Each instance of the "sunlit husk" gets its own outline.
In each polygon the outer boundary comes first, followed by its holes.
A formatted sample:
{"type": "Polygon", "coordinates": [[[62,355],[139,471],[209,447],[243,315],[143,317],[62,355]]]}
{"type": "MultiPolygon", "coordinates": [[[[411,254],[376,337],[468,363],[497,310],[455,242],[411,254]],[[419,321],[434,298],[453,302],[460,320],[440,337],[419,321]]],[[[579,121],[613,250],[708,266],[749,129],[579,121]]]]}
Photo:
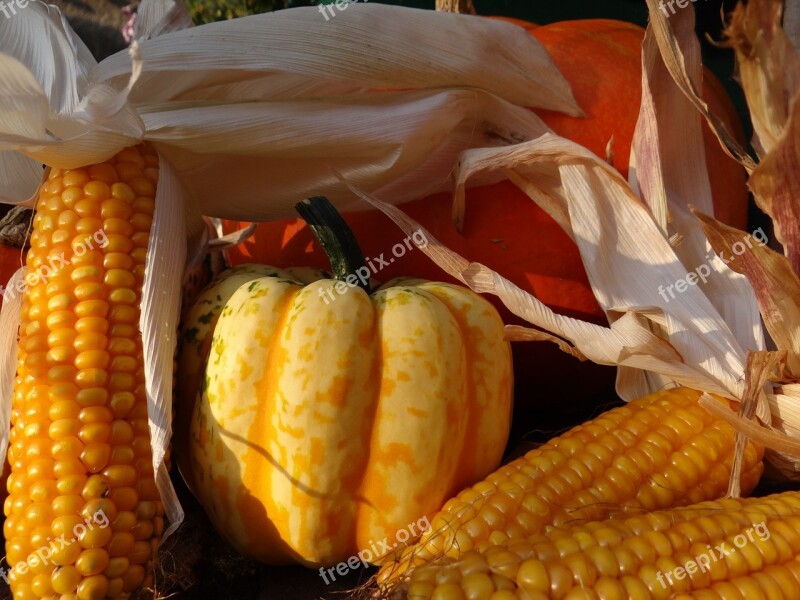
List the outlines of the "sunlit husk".
{"type": "MultiPolygon", "coordinates": [[[[580,114],[568,86],[541,45],[524,30],[506,22],[356,2],[327,21],[315,8],[300,8],[172,32],[182,20],[156,0],[150,27],[170,31],[150,40],[146,31],[132,49],[96,64],[53,9],[32,1],[29,9],[0,24],[0,53],[4,88],[0,94],[0,151],[15,151],[49,165],[66,168],[97,162],[143,139],[159,143],[159,151],[176,166],[193,199],[210,216],[225,216],[226,207],[235,206],[254,220],[276,217],[276,197],[286,217],[295,198],[325,192],[335,201],[343,201],[344,191],[330,176],[327,162],[339,169],[346,160],[355,182],[374,192],[408,174],[402,195],[392,201],[419,196],[446,182],[448,172],[428,167],[431,150],[451,167],[462,149],[530,139],[544,131],[539,119],[514,104],[580,114]],[[222,169],[216,176],[228,185],[225,199],[209,194],[194,176],[203,170],[222,169]],[[242,178],[241,172],[229,174],[224,161],[258,160],[260,178],[242,178]],[[46,46],[24,42],[38,39],[37,28],[49,27],[52,39],[46,46]],[[285,164],[271,164],[277,154],[292,160],[291,176],[285,176],[285,164]],[[254,200],[254,189],[261,190],[261,198],[254,200]]],[[[0,180],[0,201],[22,201],[36,190],[32,180],[23,185],[0,180]]]]}
{"type": "Polygon", "coordinates": [[[172,432],[173,363],[176,352],[181,304],[182,265],[187,261],[187,237],[175,233],[185,231],[184,208],[185,196],[180,182],[169,164],[162,158],[148,249],[140,319],[151,441],[156,482],[170,524],[164,535],[170,535],[182,522],[184,514],[169,476],[169,465],[165,463],[172,432]]]}
{"type": "Polygon", "coordinates": [[[5,288],[2,305],[0,305],[0,400],[0,426],[2,433],[0,437],[0,456],[5,457],[8,446],[8,433],[10,425],[11,403],[17,365],[17,341],[20,322],[23,294],[17,291],[23,280],[24,271],[20,268],[11,278],[5,288]]]}

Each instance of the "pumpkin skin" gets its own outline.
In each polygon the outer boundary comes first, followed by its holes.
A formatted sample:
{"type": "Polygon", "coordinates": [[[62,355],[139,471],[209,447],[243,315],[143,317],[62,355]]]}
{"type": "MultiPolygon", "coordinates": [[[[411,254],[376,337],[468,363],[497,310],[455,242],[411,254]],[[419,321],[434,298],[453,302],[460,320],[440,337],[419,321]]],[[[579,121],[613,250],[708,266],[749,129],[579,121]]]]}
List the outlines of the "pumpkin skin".
{"type": "MultiPolygon", "coordinates": [[[[488,474],[499,465],[507,441],[511,413],[512,377],[510,348],[503,338],[503,323],[491,304],[468,289],[450,284],[407,280],[391,282],[369,295],[358,287],[338,295],[335,280],[271,269],[268,277],[249,267],[205,291],[196,306],[206,306],[193,314],[213,326],[198,328],[187,351],[192,355],[205,346],[209,350],[203,385],[192,414],[187,455],[182,462],[192,488],[217,529],[244,555],[271,564],[299,562],[312,567],[338,563],[401,529],[443,504],[453,493],[488,474]],[[213,328],[213,341],[206,341],[213,328]]],[[[196,327],[188,321],[184,333],[196,327]]]]}
{"type": "MultiPolygon", "coordinates": [[[[559,226],[513,184],[508,181],[489,186],[469,188],[466,194],[466,217],[463,233],[456,232],[450,217],[451,194],[438,194],[403,204],[401,208],[452,250],[497,271],[559,313],[601,324],[607,323],[588,282],[577,247],[559,226]]],[[[618,21],[595,19],[526,27],[546,48],[573,88],[573,94],[588,117],[577,118],[543,110],[536,111],[554,131],[603,156],[609,139],[614,136],[614,166],[627,177],[630,147],[641,100],[641,45],[645,31],[636,25],[618,21]]],[[[586,406],[613,393],[615,369],[576,361],[549,344],[514,344],[518,407],[535,405],[549,416],[550,401],[562,409],[558,400],[566,388],[586,406]]],[[[260,262],[279,265],[303,264],[324,267],[327,262],[302,219],[291,219],[260,224],[253,238],[228,252],[230,263],[260,262]]],[[[724,154],[704,123],[705,147],[716,214],[722,221],[742,229],[747,227],[748,195],[743,168],[724,154]]],[[[403,234],[379,211],[367,210],[343,215],[369,257],[387,253],[403,234]]],[[[451,280],[421,252],[411,252],[382,271],[379,276],[386,279],[404,274],[429,279],[451,280]]],[[[703,96],[740,140],[744,138],[735,110],[720,84],[707,72],[703,96]]],[[[525,324],[490,297],[507,323],[525,324]]],[[[245,227],[245,223],[225,222],[226,232],[245,227]]],[[[552,421],[553,427],[564,427],[569,421],[552,421]]]]}

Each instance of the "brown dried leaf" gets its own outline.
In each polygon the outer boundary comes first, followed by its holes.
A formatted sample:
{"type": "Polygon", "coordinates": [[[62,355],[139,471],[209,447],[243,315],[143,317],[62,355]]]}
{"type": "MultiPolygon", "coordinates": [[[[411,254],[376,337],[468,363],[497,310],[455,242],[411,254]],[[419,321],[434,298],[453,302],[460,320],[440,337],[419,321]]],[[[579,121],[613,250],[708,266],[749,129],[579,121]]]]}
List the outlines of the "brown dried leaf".
{"type": "Polygon", "coordinates": [[[791,111],[787,127],[782,136],[752,174],[749,183],[758,206],[772,218],[776,236],[781,243],[795,273],[800,275],[800,92],[791,104],[791,111]]]}
{"type": "Polygon", "coordinates": [[[656,39],[666,67],[683,93],[704,117],[728,154],[740,162],[751,172],[755,164],[728,129],[720,118],[710,112],[708,106],[701,97],[697,87],[690,76],[686,58],[678,40],[672,30],[672,26],[669,18],[659,7],[659,0],[647,0],[650,16],[650,24],[656,39]]]}
{"type": "MultiPolygon", "coordinates": [[[[707,172],[701,116],[671,76],[660,53],[652,28],[647,29],[643,43],[642,64],[642,101],[631,150],[635,157],[635,169],[630,177],[635,177],[644,201],[649,206],[659,227],[667,234],[670,211],[668,197],[681,206],[691,202],[710,214],[713,210],[711,189],[707,172]],[[670,119],[657,118],[663,114],[670,114],[670,119]]],[[[698,90],[702,90],[702,66],[700,48],[694,29],[694,10],[680,11],[671,18],[672,33],[684,54],[684,67],[687,77],[698,90]]]]}
{"type": "Polygon", "coordinates": [[[754,143],[762,154],[768,153],[780,138],[787,122],[789,111],[789,102],[797,93],[800,88],[800,60],[789,38],[781,27],[784,0],[752,0],[745,5],[739,4],[733,12],[726,33],[728,44],[735,50],[740,79],[746,96],[757,139],[754,143]]]}
{"type": "Polygon", "coordinates": [[[7,289],[0,307],[0,429],[3,433],[0,437],[0,456],[5,457],[9,439],[8,432],[10,424],[11,404],[16,373],[18,352],[17,347],[18,333],[20,324],[23,294],[18,291],[24,288],[24,279],[25,271],[22,267],[11,278],[7,284],[7,289]]]}

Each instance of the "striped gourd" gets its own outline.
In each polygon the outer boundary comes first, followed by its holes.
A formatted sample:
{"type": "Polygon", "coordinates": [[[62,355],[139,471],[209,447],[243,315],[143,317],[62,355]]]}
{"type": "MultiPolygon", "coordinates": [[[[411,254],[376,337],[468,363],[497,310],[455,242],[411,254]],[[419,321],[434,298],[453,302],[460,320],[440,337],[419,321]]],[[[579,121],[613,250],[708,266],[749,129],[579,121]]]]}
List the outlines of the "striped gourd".
{"type": "Polygon", "coordinates": [[[61,597],[83,600],[126,597],[138,588],[150,585],[153,559],[163,527],[163,509],[154,481],[139,321],[141,295],[159,171],[157,155],[145,145],[124,150],[106,162],[75,170],[51,170],[39,193],[27,266],[19,339],[18,365],[12,404],[9,461],[11,467],[5,511],[6,560],[12,568],[8,576],[14,599],[61,597]]]}
{"type": "MultiPolygon", "coordinates": [[[[463,491],[444,505],[418,543],[402,549],[386,562],[378,577],[381,582],[397,577],[409,568],[443,556],[455,558],[467,551],[525,538],[541,531],[543,527],[605,518],[613,513],[670,508],[720,497],[726,493],[734,452],[734,431],[728,424],[715,418],[697,403],[701,393],[685,388],[677,388],[654,393],[612,410],[571,430],[499,469],[481,482],[463,491]]],[[[742,488],[746,493],[755,486],[763,470],[761,449],[749,442],[744,453],[742,488]]]]}
{"type": "Polygon", "coordinates": [[[800,492],[785,492],[768,497],[711,501],[682,508],[567,526],[556,526],[526,538],[467,552],[458,559],[445,558],[413,570],[410,575],[381,592],[384,598],[420,600],[604,599],[751,600],[800,598],[800,492]]]}

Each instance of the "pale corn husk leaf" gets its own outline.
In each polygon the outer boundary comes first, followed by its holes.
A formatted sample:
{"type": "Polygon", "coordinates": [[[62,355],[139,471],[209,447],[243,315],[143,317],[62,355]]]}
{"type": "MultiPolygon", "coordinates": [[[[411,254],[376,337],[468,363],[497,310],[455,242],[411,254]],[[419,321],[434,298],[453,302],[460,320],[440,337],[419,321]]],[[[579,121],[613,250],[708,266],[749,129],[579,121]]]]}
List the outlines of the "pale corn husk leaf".
{"type": "Polygon", "coordinates": [[[800,383],[783,383],[777,392],[769,398],[770,406],[773,417],[773,425],[777,428],[786,432],[794,437],[800,438],[800,383]]]}
{"type": "MultiPolygon", "coordinates": [[[[561,189],[547,188],[543,192],[567,206],[574,236],[578,243],[599,301],[609,314],[612,327],[606,328],[559,315],[497,273],[478,263],[471,263],[444,247],[426,231],[428,245],[419,248],[447,272],[478,292],[496,294],[507,308],[530,323],[571,343],[584,356],[599,364],[616,364],[661,374],[673,381],[729,397],[738,397],[741,384],[732,373],[742,373],[744,355],[727,326],[719,327],[720,318],[705,297],[697,291],[686,293],[693,298],[684,303],[670,305],[659,298],[657,288],[663,280],[652,275],[653,266],[631,260],[654,257],[657,272],[676,278],[685,276],[685,270],[643,206],[617,172],[586,150],[567,140],[548,133],[537,140],[509,148],[465,152],[456,176],[458,193],[463,192],[463,181],[474,171],[484,168],[513,170],[532,187],[541,186],[540,181],[553,181],[553,170],[561,177],[561,189]],[[649,328],[651,321],[671,333],[668,342],[653,334],[649,328]],[[632,305],[625,289],[632,286],[640,295],[638,304],[632,305]],[[605,243],[615,247],[616,268],[612,268],[611,253],[605,243]],[[609,225],[617,218],[616,224],[597,234],[597,223],[609,225]],[[590,247],[596,243],[606,251],[606,256],[590,247]],[[600,288],[594,284],[599,280],[604,282],[600,288]],[[615,298],[622,302],[611,307],[615,298]]],[[[397,209],[353,187],[357,195],[381,210],[408,234],[421,227],[397,209]]],[[[651,385],[663,385],[660,378],[648,380],[645,374],[644,379],[626,381],[619,394],[628,399],[638,396],[651,385]]]]}
{"type": "MultiPolygon", "coordinates": [[[[0,53],[14,58],[29,68],[49,102],[49,106],[55,114],[68,113],[76,108],[80,100],[82,90],[86,89],[89,72],[97,63],[86,46],[71,29],[66,19],[56,7],[37,0],[31,0],[25,8],[18,10],[14,17],[0,20],[0,53]]],[[[11,90],[5,87],[5,72],[0,97],[6,99],[11,90]]]]}
{"type": "Polygon", "coordinates": [[[170,164],[162,159],[147,257],[141,310],[140,327],[142,332],[145,379],[148,401],[148,413],[156,483],[164,503],[165,512],[170,524],[163,536],[169,536],[182,522],[184,514],[169,476],[165,458],[171,438],[172,424],[173,364],[177,343],[183,269],[187,255],[187,237],[176,233],[185,231],[184,214],[185,193],[170,164]]]}
{"type": "Polygon", "coordinates": [[[43,171],[41,163],[12,151],[0,152],[0,198],[16,198],[25,199],[19,203],[31,208],[41,180],[43,171]]]}
{"type": "MultiPolygon", "coordinates": [[[[760,311],[767,329],[777,348],[788,352],[787,363],[790,372],[796,377],[800,377],[800,280],[785,257],[769,248],[766,244],[754,244],[747,248],[733,261],[729,263],[730,268],[747,277],[755,293],[760,311]]],[[[699,219],[711,244],[719,252],[725,251],[743,239],[743,232],[725,225],[706,215],[698,214],[699,219]]]]}
{"type": "Polygon", "coordinates": [[[570,355],[581,361],[586,361],[587,359],[583,354],[564,340],[545,332],[516,325],[505,325],[505,340],[512,342],[516,341],[518,342],[522,341],[526,342],[535,341],[548,341],[556,344],[561,351],[570,355]]]}
{"type": "Polygon", "coordinates": [[[334,169],[343,173],[356,184],[371,191],[380,190],[396,204],[429,193],[451,189],[452,167],[463,148],[476,145],[490,146],[536,137],[548,129],[532,111],[508,104],[497,97],[478,90],[450,90],[437,92],[403,92],[342,97],[334,100],[262,104],[254,103],[223,107],[193,105],[172,110],[141,108],[149,136],[174,166],[200,209],[205,215],[241,220],[263,220],[293,216],[296,200],[322,191],[341,211],[360,208],[351,195],[336,179],[334,169]],[[235,128],[243,134],[234,140],[228,134],[235,128]]]}
{"type": "MultiPolygon", "coordinates": [[[[66,157],[72,150],[72,155],[62,161],[61,168],[75,168],[107,159],[121,149],[134,144],[144,131],[138,115],[125,104],[120,111],[118,94],[105,85],[92,87],[86,96],[65,107],[53,107],[46,88],[41,85],[40,75],[14,57],[0,53],[0,75],[4,79],[0,93],[0,160],[9,161],[2,168],[13,176],[0,182],[0,202],[16,202],[30,197],[11,195],[21,189],[29,189],[40,182],[40,174],[34,176],[30,168],[20,172],[11,171],[22,159],[13,160],[13,154],[41,163],[56,166],[47,160],[52,152],[64,149],[66,157]],[[105,101],[112,104],[118,109],[109,123],[109,114],[97,104],[105,101]],[[93,116],[100,121],[94,128],[87,127],[85,119],[93,116]],[[19,151],[26,147],[30,149],[26,154],[19,151]],[[72,141],[68,149],[63,140],[72,141]]],[[[0,37],[4,32],[0,20],[0,37]]]]}
{"type": "Polygon", "coordinates": [[[23,294],[17,291],[19,282],[23,282],[25,269],[19,269],[5,285],[5,291],[0,308],[0,432],[0,457],[5,457],[8,446],[8,433],[10,425],[11,405],[17,366],[17,342],[23,294]]]}
{"type": "MultiPolygon", "coordinates": [[[[131,72],[125,86],[119,89],[107,83],[95,84],[90,86],[87,93],[82,99],[76,111],[72,114],[70,119],[64,119],[67,125],[78,125],[77,135],[84,129],[81,123],[106,123],[113,119],[115,129],[131,137],[141,136],[143,131],[142,123],[135,111],[127,104],[131,92],[141,75],[143,66],[139,49],[138,42],[134,41],[128,51],[131,62],[131,72]]],[[[60,137],[76,135],[63,129],[57,133],[60,137]]]]}
{"type": "Polygon", "coordinates": [[[668,17],[659,7],[659,0],[647,0],[650,17],[650,23],[647,29],[651,29],[658,45],[664,64],[677,86],[685,96],[705,118],[709,126],[718,138],[726,152],[733,158],[739,161],[750,171],[754,168],[755,164],[731,133],[719,117],[711,113],[706,103],[702,98],[690,74],[686,62],[686,52],[671,30],[670,21],[679,15],[668,17]]]}
{"type": "MultiPolygon", "coordinates": [[[[340,148],[349,150],[350,170],[360,174],[360,183],[371,190],[403,191],[396,201],[416,197],[445,185],[444,164],[453,163],[462,149],[486,144],[486,138],[500,132],[492,144],[529,139],[543,130],[538,118],[509,102],[579,113],[568,86],[540,44],[522,29],[504,22],[379,5],[353,5],[329,23],[314,9],[295,9],[163,34],[110,58],[92,69],[73,108],[55,107],[25,116],[32,134],[23,136],[5,111],[0,111],[0,151],[16,151],[45,164],[67,168],[103,161],[122,148],[145,140],[157,142],[162,153],[192,179],[209,167],[222,168],[215,177],[227,193],[208,200],[215,208],[203,212],[222,215],[228,206],[250,206],[250,214],[237,216],[256,221],[279,216],[266,197],[254,203],[253,190],[271,190],[280,200],[324,193],[341,200],[341,187],[327,188],[334,181],[318,159],[324,155],[335,169],[340,148]],[[248,170],[223,168],[243,160],[242,142],[247,146],[270,146],[275,154],[308,157],[307,163],[275,164],[276,170],[264,169],[263,154],[252,157],[248,170]],[[318,105],[338,113],[341,118],[317,119],[314,136],[298,121],[318,105]],[[169,151],[178,138],[196,146],[212,141],[217,156],[210,156],[206,145],[198,156],[184,147],[169,151]],[[377,88],[383,89],[364,96],[373,104],[365,108],[344,93],[377,88]],[[427,96],[439,123],[420,117],[427,96]],[[370,45],[371,52],[354,60],[355,50],[370,45]],[[442,94],[457,94],[450,108],[442,94]],[[426,91],[412,92],[391,91],[421,87],[426,91]],[[277,116],[283,117],[295,115],[276,127],[277,116]]],[[[47,91],[13,83],[0,94],[27,106],[46,106],[47,91]]],[[[29,173],[24,185],[8,184],[0,188],[0,201],[21,202],[20,190],[34,187],[29,173]]],[[[78,60],[79,49],[71,47],[64,32],[54,34],[64,55],[78,60]]],[[[195,199],[208,196],[202,186],[188,189],[195,199]]],[[[0,24],[0,38],[14,28],[13,20],[0,24]]],[[[44,23],[58,15],[30,13],[44,23]]],[[[0,54],[0,68],[14,59],[0,54]]],[[[37,55],[37,60],[54,63],[53,59],[37,55]]]]}
{"type": "Polygon", "coordinates": [[[800,89],[800,57],[782,27],[783,0],[752,0],[745,5],[739,4],[732,13],[726,36],[736,53],[738,74],[746,97],[754,129],[754,146],[762,156],[771,150],[781,137],[789,116],[789,104],[800,89]]]}
{"type": "Polygon", "coordinates": [[[133,39],[139,41],[156,37],[170,32],[189,28],[194,26],[186,4],[183,0],[142,0],[137,7],[137,12],[133,30],[133,39]]]}
{"type": "MultiPolygon", "coordinates": [[[[630,179],[632,186],[650,208],[654,219],[666,238],[678,240],[673,244],[673,249],[688,273],[707,273],[702,282],[702,290],[724,321],[728,323],[740,347],[747,349],[764,348],[764,343],[755,296],[742,275],[726,267],[724,260],[715,255],[690,207],[706,214],[713,214],[714,206],[706,164],[701,114],[672,77],[661,55],[652,29],[647,29],[643,46],[642,83],[643,91],[640,112],[632,144],[630,179]],[[670,115],[667,120],[659,115],[670,115]]],[[[700,46],[695,33],[694,10],[684,10],[673,15],[665,26],[682,57],[680,69],[699,95],[703,89],[703,71],[700,46]]],[[[762,402],[758,414],[768,419],[768,408],[762,402]]],[[[729,247],[716,249],[724,257],[731,254],[729,247]]]]}
{"type": "MultiPolygon", "coordinates": [[[[581,115],[568,85],[541,44],[523,29],[503,21],[378,4],[353,3],[327,22],[316,8],[303,7],[252,16],[171,33],[140,43],[146,71],[132,98],[135,103],[185,99],[188,93],[209,86],[248,81],[265,80],[261,100],[272,99],[269,79],[324,82],[338,82],[366,88],[431,89],[445,87],[463,87],[487,90],[519,105],[538,107],[581,115]]],[[[122,52],[103,61],[92,74],[93,81],[101,82],[119,78],[127,82],[131,65],[122,52]]],[[[252,100],[220,94],[216,99],[252,100]]]]}
{"type": "MultiPolygon", "coordinates": [[[[654,219],[665,235],[669,235],[669,217],[668,196],[677,198],[682,205],[690,201],[702,211],[710,214],[714,211],[708,174],[695,166],[705,163],[705,152],[702,135],[701,117],[693,105],[675,84],[661,57],[652,29],[648,29],[645,34],[642,56],[642,97],[640,110],[632,143],[631,156],[632,167],[629,172],[629,180],[651,210],[654,219]],[[659,113],[670,113],[670,121],[656,118],[659,113]]],[[[678,11],[670,22],[676,37],[687,42],[683,44],[686,72],[693,87],[702,93],[702,67],[699,44],[694,33],[694,11],[678,11]]]]}
{"type": "Polygon", "coordinates": [[[39,82],[31,71],[21,62],[7,55],[0,63],[0,77],[4,83],[3,88],[0,92],[0,107],[4,115],[4,132],[10,136],[14,136],[18,139],[38,139],[46,142],[48,138],[46,126],[49,110],[49,105],[46,95],[39,82]]]}

